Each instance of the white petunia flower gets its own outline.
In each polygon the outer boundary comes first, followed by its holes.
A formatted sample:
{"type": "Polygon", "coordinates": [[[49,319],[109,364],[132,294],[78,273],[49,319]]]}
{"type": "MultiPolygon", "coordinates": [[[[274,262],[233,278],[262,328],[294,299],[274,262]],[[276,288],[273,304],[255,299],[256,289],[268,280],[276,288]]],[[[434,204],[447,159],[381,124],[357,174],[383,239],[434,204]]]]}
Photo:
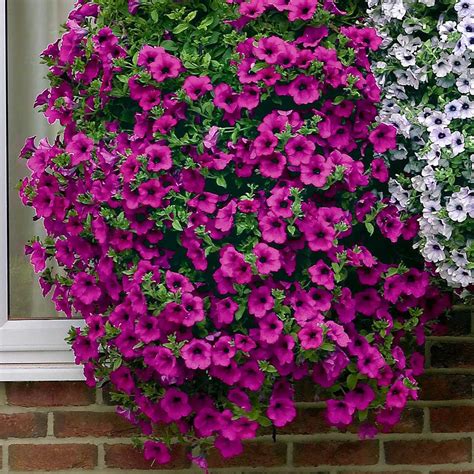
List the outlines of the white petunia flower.
{"type": "Polygon", "coordinates": [[[452,277],[451,275],[455,272],[456,268],[453,264],[445,262],[439,266],[438,266],[437,270],[441,278],[442,278],[447,281],[450,286],[455,287],[455,288],[460,286],[459,283],[455,282],[452,277]]]}
{"type": "Polygon", "coordinates": [[[448,202],[446,208],[448,212],[448,216],[455,222],[463,222],[467,219],[466,201],[462,199],[456,198],[451,197],[448,202]]]}
{"type": "Polygon", "coordinates": [[[462,21],[457,24],[457,30],[465,36],[470,37],[474,36],[474,16],[466,16],[466,17],[462,19],[462,21]]]}
{"type": "Polygon", "coordinates": [[[462,18],[473,15],[474,13],[474,1],[472,0],[460,0],[454,7],[457,12],[459,17],[462,18]]]}
{"type": "Polygon", "coordinates": [[[458,40],[453,48],[453,54],[462,56],[461,55],[465,54],[466,50],[468,49],[468,45],[467,38],[463,36],[458,40]]]}
{"type": "Polygon", "coordinates": [[[424,160],[427,160],[428,164],[433,166],[437,166],[440,160],[441,156],[441,151],[439,147],[435,146],[433,146],[429,152],[422,156],[420,158],[424,160]]]}
{"type": "Polygon", "coordinates": [[[459,99],[459,101],[461,105],[459,114],[460,118],[465,119],[471,118],[474,117],[474,102],[470,101],[468,97],[464,96],[459,99]]]}
{"type": "Polygon", "coordinates": [[[399,69],[393,72],[397,78],[397,82],[399,85],[412,87],[415,89],[419,89],[419,79],[417,75],[410,69],[403,70],[399,69]]]}
{"type": "Polygon", "coordinates": [[[421,252],[427,261],[435,263],[445,260],[446,256],[444,251],[444,247],[436,241],[428,239],[423,247],[421,252]]]}
{"type": "Polygon", "coordinates": [[[411,125],[408,119],[407,119],[405,115],[400,115],[402,114],[395,113],[390,116],[390,120],[389,120],[398,130],[403,136],[408,137],[410,136],[411,125]]]}
{"type": "Polygon", "coordinates": [[[458,131],[456,131],[452,133],[451,138],[452,142],[451,143],[451,148],[453,156],[457,156],[465,150],[464,141],[464,136],[458,131]]]}
{"type": "Polygon", "coordinates": [[[427,66],[424,66],[420,67],[412,68],[414,74],[417,78],[420,83],[423,83],[427,81],[428,79],[428,70],[427,66]]]}
{"type": "Polygon", "coordinates": [[[465,204],[465,208],[467,213],[470,217],[474,217],[474,190],[467,187],[462,187],[458,192],[452,193],[452,198],[463,201],[465,204]]]}
{"type": "Polygon", "coordinates": [[[451,143],[451,132],[449,128],[443,127],[434,127],[430,132],[430,138],[432,142],[436,145],[440,147],[445,147],[451,143]]]}
{"type": "Polygon", "coordinates": [[[383,110],[388,113],[393,114],[398,113],[400,112],[400,108],[398,104],[392,99],[385,99],[381,102],[382,110],[383,110]]]}
{"type": "Polygon", "coordinates": [[[466,47],[469,51],[474,52],[474,36],[468,37],[464,36],[460,39],[465,42],[466,47]]]}
{"type": "Polygon", "coordinates": [[[456,82],[456,85],[459,91],[464,94],[469,94],[474,95],[474,72],[471,68],[467,72],[459,76],[456,82]]]}
{"type": "Polygon", "coordinates": [[[408,191],[405,190],[404,191],[402,187],[400,191],[393,190],[395,191],[391,194],[390,202],[396,205],[399,210],[407,209],[407,207],[409,196],[408,191]]]}
{"type": "Polygon", "coordinates": [[[461,74],[469,67],[470,63],[466,58],[462,56],[453,55],[449,58],[451,63],[452,69],[452,71],[457,74],[461,74]]]}
{"type": "MultiPolygon", "coordinates": [[[[446,127],[451,122],[451,118],[449,115],[439,111],[435,111],[426,119],[425,123],[429,131],[430,131],[436,128],[442,127],[446,127]]],[[[459,109],[461,108],[461,104],[459,104],[459,109]]]]}
{"type": "Polygon", "coordinates": [[[460,118],[461,110],[462,103],[458,100],[456,99],[449,102],[445,105],[445,109],[444,109],[447,116],[451,119],[455,119],[460,118]]]}
{"type": "Polygon", "coordinates": [[[456,27],[457,25],[455,21],[449,21],[439,24],[438,29],[438,31],[442,40],[447,40],[449,35],[455,31],[456,31],[456,27]]]}
{"type": "Polygon", "coordinates": [[[416,65],[416,58],[415,54],[414,54],[408,50],[403,48],[398,48],[394,53],[395,56],[400,62],[403,67],[407,67],[416,65]]]}
{"type": "Polygon", "coordinates": [[[429,217],[421,217],[419,221],[420,223],[420,228],[425,235],[434,235],[438,234],[443,236],[449,239],[452,234],[452,227],[450,226],[441,219],[435,216],[431,216],[429,217]]]}
{"type": "Polygon", "coordinates": [[[436,76],[441,78],[447,76],[452,70],[452,66],[449,60],[446,56],[442,56],[432,67],[432,69],[436,76]]]}
{"type": "Polygon", "coordinates": [[[404,163],[399,164],[397,180],[389,180],[390,202],[399,209],[420,216],[418,238],[413,244],[451,287],[462,288],[474,283],[472,250],[474,237],[470,240],[465,222],[474,217],[474,191],[471,186],[474,179],[474,155],[471,151],[474,108],[474,0],[455,0],[442,5],[434,0],[403,0],[404,19],[397,18],[397,11],[387,11],[393,5],[403,4],[393,0],[368,0],[373,7],[369,14],[373,23],[377,26],[386,47],[378,56],[385,65],[374,69],[377,83],[381,85],[382,101],[377,121],[393,124],[403,139],[397,149],[388,153],[389,159],[404,158],[404,163]]]}
{"type": "Polygon", "coordinates": [[[460,267],[462,267],[468,264],[467,256],[465,252],[459,251],[452,251],[450,255],[454,263],[460,267]]]}
{"type": "Polygon", "coordinates": [[[396,83],[393,83],[386,87],[385,91],[386,93],[386,97],[399,99],[400,100],[406,100],[408,97],[405,91],[404,87],[396,83]]]}
{"type": "Polygon", "coordinates": [[[414,176],[411,180],[413,188],[417,191],[420,192],[431,192],[435,190],[437,186],[437,183],[434,177],[423,177],[420,175],[416,176],[414,176]]]}
{"type": "Polygon", "coordinates": [[[432,200],[430,195],[425,197],[428,199],[422,200],[423,206],[423,216],[428,217],[432,215],[436,215],[441,208],[441,204],[439,200],[432,200]]]}
{"type": "Polygon", "coordinates": [[[415,37],[411,35],[403,35],[399,34],[396,39],[399,45],[409,51],[414,52],[419,49],[422,45],[422,41],[419,37],[415,37]]]}
{"type": "Polygon", "coordinates": [[[417,117],[419,122],[422,124],[426,125],[427,121],[432,115],[434,111],[431,108],[425,107],[424,106],[423,111],[420,112],[417,117]]]}
{"type": "Polygon", "coordinates": [[[385,16],[389,18],[398,19],[402,19],[406,13],[406,9],[403,0],[384,0],[382,4],[382,11],[385,16]]]}
{"type": "Polygon", "coordinates": [[[457,268],[456,271],[451,274],[451,277],[454,282],[459,283],[462,287],[466,287],[473,283],[474,283],[474,272],[469,270],[465,268],[457,268]]]}

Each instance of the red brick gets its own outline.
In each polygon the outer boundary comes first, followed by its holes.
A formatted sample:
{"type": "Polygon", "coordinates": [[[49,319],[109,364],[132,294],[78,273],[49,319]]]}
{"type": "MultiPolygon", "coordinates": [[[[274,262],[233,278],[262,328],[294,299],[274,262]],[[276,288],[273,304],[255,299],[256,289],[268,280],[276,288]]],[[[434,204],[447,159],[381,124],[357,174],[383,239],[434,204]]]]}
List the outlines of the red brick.
{"type": "Polygon", "coordinates": [[[10,469],[14,471],[32,471],[37,472],[42,470],[49,471],[53,471],[69,469],[93,469],[97,464],[97,446],[86,444],[69,444],[43,445],[18,444],[9,446],[9,461],[10,469]]]}
{"type": "Polygon", "coordinates": [[[430,474],[474,474],[474,470],[442,470],[440,471],[430,471],[430,474]]]}
{"type": "Polygon", "coordinates": [[[453,312],[452,316],[447,318],[443,317],[440,318],[441,323],[446,326],[446,331],[445,335],[453,336],[457,336],[462,335],[462,336],[471,334],[471,325],[471,321],[472,317],[471,312],[472,310],[468,307],[463,307],[465,308],[460,308],[453,312]]]}
{"type": "Polygon", "coordinates": [[[78,412],[58,412],[54,413],[54,435],[59,438],[70,437],[119,437],[128,436],[139,433],[139,430],[121,417],[112,412],[91,412],[82,411],[78,412]]]}
{"type": "MultiPolygon", "coordinates": [[[[262,469],[264,470],[257,470],[253,469],[249,470],[241,470],[235,471],[241,474],[269,474],[270,471],[266,468],[262,469]]],[[[300,474],[303,472],[300,470],[289,470],[285,469],[283,474],[300,474]]],[[[304,471],[308,474],[331,474],[327,471],[321,471],[311,470],[310,472],[306,471],[304,471]]],[[[228,474],[235,474],[235,472],[233,471],[220,471],[220,472],[228,474]]],[[[210,474],[215,474],[215,471],[209,471],[212,473],[210,474]]],[[[280,470],[276,472],[283,472],[280,470]]]]}
{"type": "Polygon", "coordinates": [[[83,406],[92,404],[95,400],[95,392],[91,389],[81,382],[13,382],[6,384],[6,389],[8,404],[27,407],[72,406],[83,406]]]}
{"type": "Polygon", "coordinates": [[[399,423],[392,428],[391,432],[396,433],[421,433],[423,428],[423,422],[424,416],[423,409],[419,408],[406,408],[403,412],[399,423]]]}
{"type": "Polygon", "coordinates": [[[431,366],[437,368],[474,368],[474,343],[467,342],[461,343],[448,343],[436,342],[431,349],[431,366]]]}
{"type": "Polygon", "coordinates": [[[47,430],[47,415],[39,413],[18,413],[14,414],[0,414],[0,438],[33,438],[46,436],[47,430]]]}
{"type": "Polygon", "coordinates": [[[107,385],[102,388],[102,395],[103,403],[107,405],[114,405],[114,402],[112,401],[111,394],[113,391],[111,386],[109,385],[107,385]]]}
{"type": "MultiPolygon", "coordinates": [[[[277,428],[277,436],[280,434],[310,434],[325,433],[335,431],[328,424],[325,417],[325,409],[321,408],[307,407],[300,407],[297,412],[297,416],[293,422],[282,428],[277,428]]],[[[403,411],[400,422],[391,431],[395,433],[420,433],[423,428],[423,409],[419,408],[408,408],[403,411]]],[[[271,434],[271,429],[263,429],[259,434],[271,434]]],[[[347,431],[353,432],[357,432],[357,426],[350,426],[347,431]]]]}
{"type": "MultiPolygon", "coordinates": [[[[421,433],[423,428],[424,413],[422,408],[409,407],[404,409],[402,413],[401,418],[398,424],[393,427],[390,432],[393,433],[421,433]]],[[[349,432],[356,433],[358,432],[358,428],[357,424],[352,424],[347,429],[349,432]]]]}
{"type": "Polygon", "coordinates": [[[431,432],[470,432],[474,431],[474,406],[457,406],[455,407],[446,407],[430,408],[431,432]]]}
{"type": "Polygon", "coordinates": [[[307,378],[303,379],[303,380],[295,382],[295,393],[296,401],[301,402],[311,402],[315,401],[316,397],[315,386],[314,382],[313,382],[307,378]]]}
{"type": "Polygon", "coordinates": [[[250,442],[245,444],[243,453],[233,458],[225,459],[215,450],[211,450],[208,460],[210,467],[215,468],[240,467],[272,467],[286,465],[287,449],[286,444],[281,442],[250,442]]]}
{"type": "Polygon", "coordinates": [[[339,471],[338,474],[423,474],[421,473],[422,472],[409,470],[409,471],[405,470],[401,471],[366,471],[353,470],[349,471],[339,471]]]}
{"type": "Polygon", "coordinates": [[[472,375],[448,374],[426,374],[420,377],[419,376],[420,389],[420,399],[437,401],[442,400],[451,400],[468,399],[472,398],[473,394],[474,376],[472,375]]]}
{"type": "Polygon", "coordinates": [[[322,408],[299,408],[297,412],[297,416],[293,422],[282,428],[277,428],[277,434],[310,434],[323,433],[332,431],[331,427],[328,424],[325,417],[325,410],[322,408]]]}
{"type": "Polygon", "coordinates": [[[127,444],[105,444],[105,462],[107,467],[111,468],[133,470],[135,469],[148,470],[184,469],[190,466],[190,462],[186,455],[185,450],[183,446],[177,446],[172,449],[172,461],[165,465],[153,464],[145,459],[142,452],[131,445],[127,444]]]}
{"type": "Polygon", "coordinates": [[[423,440],[389,441],[385,442],[385,456],[387,464],[419,464],[424,465],[469,462],[471,461],[471,440],[467,438],[464,439],[435,441],[433,440],[423,440]]]}
{"type": "Polygon", "coordinates": [[[331,465],[335,466],[350,465],[372,465],[378,463],[379,453],[378,441],[374,440],[366,441],[332,441],[310,442],[304,443],[296,442],[293,449],[294,463],[297,466],[308,466],[331,465]]]}

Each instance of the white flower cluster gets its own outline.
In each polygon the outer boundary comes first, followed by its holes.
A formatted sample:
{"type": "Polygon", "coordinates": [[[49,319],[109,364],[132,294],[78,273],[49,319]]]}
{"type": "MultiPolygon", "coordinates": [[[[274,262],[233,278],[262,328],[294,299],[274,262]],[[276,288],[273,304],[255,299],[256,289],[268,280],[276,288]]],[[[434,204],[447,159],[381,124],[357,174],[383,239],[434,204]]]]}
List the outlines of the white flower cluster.
{"type": "Polygon", "coordinates": [[[383,105],[379,118],[381,122],[392,123],[399,131],[397,150],[391,152],[392,166],[399,173],[389,182],[392,198],[399,208],[419,215],[419,239],[416,244],[427,262],[452,287],[465,288],[474,283],[474,84],[474,0],[368,0],[371,23],[375,25],[383,38],[380,60],[376,65],[376,73],[383,92],[383,105]]]}

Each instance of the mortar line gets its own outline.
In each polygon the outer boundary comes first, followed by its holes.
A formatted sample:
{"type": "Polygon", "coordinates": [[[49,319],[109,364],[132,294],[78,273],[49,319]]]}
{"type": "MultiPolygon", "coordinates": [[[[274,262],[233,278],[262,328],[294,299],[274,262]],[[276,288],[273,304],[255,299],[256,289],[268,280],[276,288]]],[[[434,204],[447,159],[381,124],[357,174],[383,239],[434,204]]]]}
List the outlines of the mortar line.
{"type": "Polygon", "coordinates": [[[384,442],[383,440],[379,440],[379,446],[378,444],[379,452],[379,453],[377,465],[384,466],[385,464],[385,447],[384,442]]]}
{"type": "Polygon", "coordinates": [[[292,468],[293,468],[293,463],[294,459],[293,452],[294,447],[293,442],[291,442],[291,441],[287,443],[287,450],[286,463],[287,467],[292,468]]]}
{"type": "Polygon", "coordinates": [[[97,388],[95,392],[96,392],[96,404],[99,405],[104,405],[103,391],[102,388],[97,388]]]}
{"type": "Polygon", "coordinates": [[[47,432],[46,436],[53,437],[54,437],[54,415],[52,412],[48,412],[47,417],[47,432]]]}
{"type": "Polygon", "coordinates": [[[427,341],[424,348],[425,363],[425,367],[429,369],[431,366],[431,342],[429,341],[427,341]]]}
{"type": "Polygon", "coordinates": [[[0,384],[0,405],[2,405],[2,406],[7,404],[6,387],[5,383],[3,382],[1,383],[0,384]]]}
{"type": "Polygon", "coordinates": [[[105,450],[104,445],[105,444],[101,443],[97,445],[98,449],[98,453],[97,466],[98,468],[103,470],[106,468],[105,459],[105,450]]]}
{"type": "Polygon", "coordinates": [[[2,473],[4,473],[8,474],[9,470],[9,465],[8,448],[5,443],[2,443],[2,473]]]}
{"type": "Polygon", "coordinates": [[[432,434],[430,430],[431,426],[430,427],[431,423],[430,416],[431,415],[430,410],[428,407],[424,407],[423,410],[423,422],[422,433],[425,434],[432,434]]]}

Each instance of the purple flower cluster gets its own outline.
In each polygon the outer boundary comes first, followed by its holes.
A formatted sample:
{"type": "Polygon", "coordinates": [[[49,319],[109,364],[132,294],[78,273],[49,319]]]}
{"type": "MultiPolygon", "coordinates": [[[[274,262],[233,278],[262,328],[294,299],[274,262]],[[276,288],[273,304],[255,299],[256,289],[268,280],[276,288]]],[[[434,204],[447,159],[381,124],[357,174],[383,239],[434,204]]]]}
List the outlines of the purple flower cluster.
{"type": "MultiPolygon", "coordinates": [[[[78,365],[83,363],[88,384],[112,383],[120,414],[140,427],[149,440],[145,442],[145,456],[162,464],[171,460],[169,446],[178,439],[204,451],[213,446],[226,458],[241,453],[243,440],[256,437],[259,426],[283,427],[296,417],[294,382],[309,378],[327,399],[327,422],[341,429],[359,419],[361,437],[395,425],[407,400],[416,398],[416,378],[423,370],[423,357],[414,347],[424,343],[425,326],[447,308],[450,300],[431,285],[428,274],[418,267],[406,268],[396,248],[407,248],[417,231],[416,218],[400,213],[384,196],[389,171],[381,154],[396,147],[394,126],[375,123],[380,92],[370,68],[370,53],[382,42],[372,28],[337,26],[341,11],[329,0],[320,5],[314,0],[256,0],[224,3],[218,25],[230,49],[224,54],[217,43],[203,75],[195,72],[203,53],[190,61],[189,50],[175,48],[193,35],[181,27],[167,28],[158,44],[147,42],[130,27],[130,36],[123,34],[124,24],[101,27],[110,12],[102,3],[82,0],[71,13],[63,37],[42,54],[49,66],[52,86],[37,98],[50,122],[59,121],[65,132],[54,142],[28,140],[22,153],[32,174],[22,182],[20,196],[44,223],[48,237],[27,247],[45,294],[50,292],[58,310],[84,315],[86,330],[73,330],[70,337],[78,365]],[[283,19],[290,23],[289,34],[268,31],[267,23],[283,19]],[[54,258],[58,271],[46,266],[54,258]]],[[[132,0],[127,25],[150,14],[141,3],[132,0]]],[[[177,23],[187,11],[175,15],[177,23]]]]}

